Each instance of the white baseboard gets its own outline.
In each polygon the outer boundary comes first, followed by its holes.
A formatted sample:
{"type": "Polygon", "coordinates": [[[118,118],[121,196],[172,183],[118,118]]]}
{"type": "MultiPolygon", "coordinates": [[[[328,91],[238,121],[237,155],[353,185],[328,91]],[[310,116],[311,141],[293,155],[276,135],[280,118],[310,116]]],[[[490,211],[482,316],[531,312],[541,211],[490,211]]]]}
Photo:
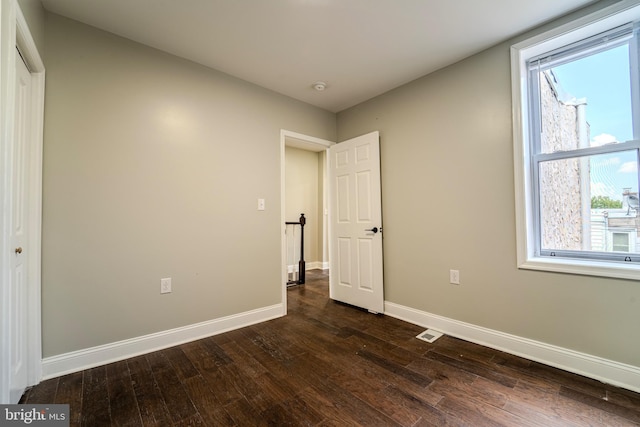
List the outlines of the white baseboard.
{"type": "MultiPolygon", "coordinates": [[[[321,270],[327,269],[329,268],[329,264],[328,262],[316,261],[305,262],[305,271],[317,269],[323,269],[321,270]]],[[[298,264],[293,264],[295,265],[288,265],[287,268],[287,273],[297,273],[298,271],[298,264]]]]}
{"type": "Polygon", "coordinates": [[[328,269],[328,263],[324,263],[321,261],[314,261],[306,264],[305,269],[306,270],[312,270],[319,269],[323,270],[324,269],[328,269]]]}
{"type": "Polygon", "coordinates": [[[640,392],[640,367],[625,364],[564,348],[482,327],[448,318],[389,302],[385,302],[385,314],[427,328],[431,328],[451,336],[526,358],[538,362],[636,392],[640,392]]]}
{"type": "Polygon", "coordinates": [[[278,304],[271,306],[195,324],[125,340],[42,359],[42,366],[43,380],[118,361],[192,341],[248,326],[283,316],[283,304],[278,304]]]}

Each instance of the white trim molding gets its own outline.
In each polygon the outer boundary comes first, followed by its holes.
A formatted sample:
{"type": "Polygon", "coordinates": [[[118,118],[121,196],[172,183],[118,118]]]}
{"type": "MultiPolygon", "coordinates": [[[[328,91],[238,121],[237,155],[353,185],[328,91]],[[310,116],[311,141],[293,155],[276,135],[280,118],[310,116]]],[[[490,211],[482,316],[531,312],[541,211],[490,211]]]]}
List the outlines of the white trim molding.
{"type": "Polygon", "coordinates": [[[437,315],[389,302],[385,302],[385,314],[426,328],[431,328],[448,335],[538,362],[636,392],[640,392],[640,367],[630,365],[610,360],[568,349],[486,328],[437,315]]]}
{"type": "Polygon", "coordinates": [[[42,360],[43,379],[48,379],[122,360],[204,338],[274,319],[282,316],[282,304],[278,304],[237,314],[160,332],[103,345],[45,358],[42,360]]]}
{"type": "MultiPolygon", "coordinates": [[[[329,263],[320,261],[310,261],[305,263],[305,271],[315,270],[319,269],[321,270],[325,270],[329,268],[329,263]]],[[[299,268],[299,264],[288,264],[287,267],[287,273],[297,273],[299,268]]]]}
{"type": "Polygon", "coordinates": [[[18,47],[31,74],[31,108],[27,113],[31,128],[27,149],[28,162],[27,199],[29,215],[27,219],[27,240],[28,248],[26,260],[27,269],[26,276],[28,292],[27,301],[26,365],[27,385],[37,384],[41,378],[41,262],[40,258],[41,246],[42,166],[45,78],[44,65],[17,0],[1,0],[0,5],[0,193],[0,286],[0,370],[0,403],[8,403],[10,398],[9,385],[11,350],[9,328],[11,322],[9,304],[10,272],[11,256],[14,250],[9,241],[9,221],[13,183],[12,179],[11,154],[14,126],[16,62],[20,60],[15,47],[18,47]]]}

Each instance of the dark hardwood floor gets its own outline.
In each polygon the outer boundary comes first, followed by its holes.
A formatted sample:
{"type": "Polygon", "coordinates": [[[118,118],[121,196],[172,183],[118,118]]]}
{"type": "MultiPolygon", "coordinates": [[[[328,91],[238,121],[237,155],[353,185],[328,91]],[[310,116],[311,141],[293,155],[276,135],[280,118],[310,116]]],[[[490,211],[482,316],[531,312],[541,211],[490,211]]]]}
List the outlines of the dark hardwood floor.
{"type": "Polygon", "coordinates": [[[72,426],[258,426],[347,426],[631,426],[640,426],[640,395],[537,363],[457,339],[445,336],[431,344],[415,339],[422,328],[385,316],[372,314],[328,300],[328,276],[318,270],[308,272],[306,285],[288,289],[289,315],[283,318],[104,366],[45,381],[25,393],[22,403],[70,403],[72,426]]]}

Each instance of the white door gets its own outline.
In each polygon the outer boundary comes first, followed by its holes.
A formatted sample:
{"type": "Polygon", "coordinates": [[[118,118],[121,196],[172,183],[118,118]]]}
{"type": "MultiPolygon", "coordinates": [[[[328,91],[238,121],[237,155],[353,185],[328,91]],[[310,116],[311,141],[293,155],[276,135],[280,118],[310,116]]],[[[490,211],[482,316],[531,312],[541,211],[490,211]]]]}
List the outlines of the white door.
{"type": "Polygon", "coordinates": [[[13,170],[12,194],[11,201],[12,210],[10,220],[10,241],[13,249],[12,254],[10,286],[10,301],[11,305],[10,326],[10,355],[11,359],[10,368],[10,403],[17,403],[27,386],[27,287],[27,258],[25,245],[27,241],[26,228],[28,215],[27,208],[27,181],[28,172],[27,168],[29,132],[29,118],[31,91],[31,76],[22,60],[18,55],[16,59],[16,100],[14,138],[12,146],[13,170]]]}
{"type": "Polygon", "coordinates": [[[377,131],[334,145],[330,147],[328,156],[330,201],[330,298],[367,309],[373,312],[382,313],[384,309],[383,282],[382,235],[379,133],[377,131]]]}

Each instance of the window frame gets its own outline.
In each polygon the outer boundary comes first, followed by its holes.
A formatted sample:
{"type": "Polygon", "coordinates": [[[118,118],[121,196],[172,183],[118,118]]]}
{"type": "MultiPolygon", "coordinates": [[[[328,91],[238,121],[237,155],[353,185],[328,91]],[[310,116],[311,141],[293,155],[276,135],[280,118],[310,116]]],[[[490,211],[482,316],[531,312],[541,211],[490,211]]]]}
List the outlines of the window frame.
{"type": "MultiPolygon", "coordinates": [[[[514,158],[514,164],[517,262],[518,268],[586,275],[640,280],[640,263],[620,262],[606,259],[552,256],[542,256],[539,252],[538,231],[536,206],[537,200],[534,169],[538,163],[533,161],[532,146],[535,142],[530,129],[530,100],[532,96],[528,60],[565,47],[640,19],[640,4],[633,0],[624,0],[511,46],[511,70],[514,158]]],[[[601,153],[601,147],[574,149],[572,157],[578,152],[582,155],[589,155],[601,153]]],[[[632,85],[632,99],[634,111],[640,104],[640,90],[637,85],[632,85]]],[[[616,144],[616,150],[626,150],[640,147],[640,141],[635,141],[616,144]]],[[[631,55],[631,67],[638,71],[638,55],[631,55]]],[[[536,154],[537,158],[554,158],[563,154],[536,154]]],[[[631,44],[638,50],[637,44],[631,44]]]]}
{"type": "Polygon", "coordinates": [[[635,243],[632,234],[633,230],[618,230],[614,231],[608,230],[611,235],[612,251],[616,251],[615,246],[616,246],[615,239],[616,236],[622,236],[626,237],[626,242],[627,252],[635,243]]]}

